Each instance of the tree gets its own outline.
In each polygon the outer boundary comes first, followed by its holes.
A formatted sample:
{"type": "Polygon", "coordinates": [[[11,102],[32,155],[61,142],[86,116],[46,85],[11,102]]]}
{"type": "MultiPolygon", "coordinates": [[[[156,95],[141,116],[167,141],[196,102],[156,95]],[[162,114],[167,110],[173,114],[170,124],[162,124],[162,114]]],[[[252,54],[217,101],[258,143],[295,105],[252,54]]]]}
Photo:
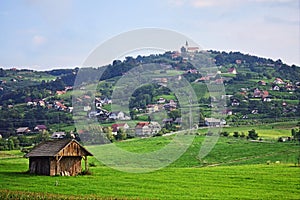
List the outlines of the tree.
{"type": "Polygon", "coordinates": [[[248,137],[251,139],[256,140],[258,137],[258,133],[256,133],[255,129],[251,129],[253,130],[248,131],[248,137]]]}
{"type": "Polygon", "coordinates": [[[124,129],[121,128],[117,131],[116,140],[125,140],[127,137],[127,135],[124,129]]]}
{"type": "Polygon", "coordinates": [[[180,50],[181,50],[181,53],[186,53],[186,49],[183,45],[180,50]]]}
{"type": "Polygon", "coordinates": [[[9,150],[13,150],[15,145],[13,140],[14,139],[10,138],[8,140],[8,148],[9,150]]]}
{"type": "Polygon", "coordinates": [[[181,113],[180,110],[176,109],[169,112],[171,113],[168,114],[170,118],[172,118],[174,121],[176,118],[180,118],[181,117],[181,113]]]}
{"type": "Polygon", "coordinates": [[[291,132],[292,136],[294,141],[298,141],[300,144],[300,128],[299,130],[295,129],[292,129],[291,132]]]}
{"type": "Polygon", "coordinates": [[[20,146],[24,147],[28,146],[32,146],[30,145],[32,144],[29,138],[23,135],[20,135],[16,138],[18,138],[20,145],[20,146]]]}
{"type": "Polygon", "coordinates": [[[68,139],[72,139],[73,138],[71,132],[67,132],[65,138],[68,139]]]}

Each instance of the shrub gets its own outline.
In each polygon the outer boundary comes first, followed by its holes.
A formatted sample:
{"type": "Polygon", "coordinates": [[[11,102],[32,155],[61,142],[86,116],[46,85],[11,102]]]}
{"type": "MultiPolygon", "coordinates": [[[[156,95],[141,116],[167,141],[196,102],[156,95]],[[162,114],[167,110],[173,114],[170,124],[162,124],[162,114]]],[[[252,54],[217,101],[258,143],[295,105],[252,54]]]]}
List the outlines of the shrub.
{"type": "Polygon", "coordinates": [[[80,175],[92,175],[92,172],[89,170],[85,170],[81,172],[80,175]]]}
{"type": "Polygon", "coordinates": [[[233,135],[233,137],[237,138],[241,135],[238,134],[240,133],[235,131],[233,135]]]}
{"type": "Polygon", "coordinates": [[[96,164],[94,162],[90,162],[89,165],[91,167],[96,167],[96,164]]]}
{"type": "Polygon", "coordinates": [[[228,137],[229,135],[230,134],[226,131],[222,132],[221,132],[220,136],[221,135],[225,137],[228,137]]]}
{"type": "Polygon", "coordinates": [[[258,133],[255,133],[257,132],[253,129],[249,131],[248,130],[248,135],[249,139],[251,139],[256,140],[258,137],[258,133]]]}
{"type": "Polygon", "coordinates": [[[243,131],[240,135],[241,138],[244,138],[245,137],[245,133],[243,131]]]}

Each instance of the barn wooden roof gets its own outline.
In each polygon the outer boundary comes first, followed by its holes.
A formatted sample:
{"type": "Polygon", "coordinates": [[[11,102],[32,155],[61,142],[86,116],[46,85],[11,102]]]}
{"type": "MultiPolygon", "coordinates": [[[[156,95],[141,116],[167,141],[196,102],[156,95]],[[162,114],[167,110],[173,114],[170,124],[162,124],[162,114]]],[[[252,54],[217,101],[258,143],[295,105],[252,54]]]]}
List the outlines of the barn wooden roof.
{"type": "Polygon", "coordinates": [[[88,151],[74,139],[60,139],[56,140],[52,140],[46,141],[41,143],[35,147],[28,153],[24,156],[27,157],[43,157],[64,156],[92,156],[92,154],[88,151]],[[74,150],[74,144],[78,148],[74,150]]]}

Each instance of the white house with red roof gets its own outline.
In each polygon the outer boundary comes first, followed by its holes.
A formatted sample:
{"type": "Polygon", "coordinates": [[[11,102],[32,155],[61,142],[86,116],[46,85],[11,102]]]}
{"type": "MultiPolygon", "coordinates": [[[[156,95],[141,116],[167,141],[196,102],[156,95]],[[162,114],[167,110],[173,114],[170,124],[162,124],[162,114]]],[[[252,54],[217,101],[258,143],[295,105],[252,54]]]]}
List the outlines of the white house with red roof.
{"type": "Polygon", "coordinates": [[[228,69],[228,73],[231,74],[237,74],[237,72],[236,68],[232,67],[228,69]]]}
{"type": "Polygon", "coordinates": [[[147,136],[151,136],[157,133],[161,130],[161,127],[159,123],[155,122],[138,122],[135,128],[135,132],[136,136],[144,137],[147,136]]]}
{"type": "Polygon", "coordinates": [[[275,84],[285,84],[285,82],[280,78],[274,78],[276,79],[272,82],[275,84]]]}

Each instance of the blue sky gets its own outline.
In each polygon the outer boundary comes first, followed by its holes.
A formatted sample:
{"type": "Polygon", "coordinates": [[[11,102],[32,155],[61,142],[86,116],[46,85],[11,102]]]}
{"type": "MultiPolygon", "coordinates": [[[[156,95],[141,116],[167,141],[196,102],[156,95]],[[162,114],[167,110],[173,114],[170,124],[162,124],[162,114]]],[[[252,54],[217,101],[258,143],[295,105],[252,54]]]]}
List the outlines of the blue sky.
{"type": "Polygon", "coordinates": [[[153,0],[149,1],[137,0],[84,1],[74,0],[0,0],[0,67],[7,68],[15,67],[36,69],[40,70],[45,69],[80,66],[92,50],[105,41],[121,33],[139,28],[152,27],[167,29],[177,31],[191,38],[205,49],[232,51],[237,51],[274,59],[280,59],[285,63],[300,65],[300,37],[299,0],[153,0]]]}

